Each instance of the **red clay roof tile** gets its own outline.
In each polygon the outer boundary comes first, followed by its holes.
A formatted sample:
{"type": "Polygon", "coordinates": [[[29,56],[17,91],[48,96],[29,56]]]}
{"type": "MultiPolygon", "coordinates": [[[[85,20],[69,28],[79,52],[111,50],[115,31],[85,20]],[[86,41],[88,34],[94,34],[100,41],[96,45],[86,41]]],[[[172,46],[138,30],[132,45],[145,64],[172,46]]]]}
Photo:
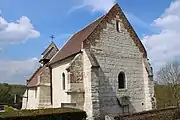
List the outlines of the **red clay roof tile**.
{"type": "Polygon", "coordinates": [[[86,27],[72,36],[68,41],[62,48],[55,56],[50,62],[50,64],[51,64],[66,58],[79,52],[80,52],[82,43],[93,31],[102,19],[105,16],[103,16],[101,17],[86,27]]]}
{"type": "Polygon", "coordinates": [[[30,79],[29,80],[29,84],[28,82],[27,87],[33,87],[37,86],[38,82],[38,77],[42,71],[43,71],[46,66],[41,67],[41,65],[34,73],[30,79]]]}
{"type": "MultiPolygon", "coordinates": [[[[70,56],[78,53],[79,51],[80,53],[82,43],[94,30],[99,24],[106,16],[107,15],[109,14],[107,13],[108,14],[104,15],[86,27],[72,36],[68,41],[62,48],[54,57],[50,62],[50,64],[52,64],[64,59],[70,56]]],[[[147,54],[145,49],[143,45],[138,37],[132,27],[127,28],[130,29],[128,32],[130,31],[131,35],[135,43],[139,48],[142,53],[143,53],[144,57],[147,57],[147,54]]],[[[109,12],[112,12],[112,10],[117,8],[118,6],[119,8],[121,13],[124,15],[118,4],[115,4],[111,9],[109,12]]],[[[127,19],[124,17],[125,18],[121,18],[123,19],[127,22],[128,26],[131,26],[127,19]]]]}

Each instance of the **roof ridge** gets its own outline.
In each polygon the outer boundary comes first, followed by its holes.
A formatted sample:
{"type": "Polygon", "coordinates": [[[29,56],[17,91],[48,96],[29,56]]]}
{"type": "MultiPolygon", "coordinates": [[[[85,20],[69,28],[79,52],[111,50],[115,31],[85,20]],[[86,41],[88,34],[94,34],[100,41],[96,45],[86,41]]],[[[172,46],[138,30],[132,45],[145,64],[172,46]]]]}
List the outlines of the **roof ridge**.
{"type": "Polygon", "coordinates": [[[112,6],[110,10],[109,10],[103,15],[99,18],[97,18],[101,20],[99,22],[92,31],[91,34],[90,32],[88,36],[87,34],[87,37],[83,40],[86,40],[93,32],[97,27],[104,19],[113,8],[114,6],[118,5],[118,3],[117,3],[113,5],[113,7],[112,6]],[[103,19],[100,19],[101,18],[103,19]]]}
{"type": "Polygon", "coordinates": [[[29,81],[27,85],[28,86],[33,79],[34,75],[35,77],[37,73],[41,71],[39,70],[41,70],[45,68],[45,66],[39,66],[33,74],[29,79],[29,81]]]}
{"type": "MultiPolygon", "coordinates": [[[[58,53],[62,52],[62,50],[66,47],[68,47],[66,46],[70,43],[68,42],[72,42],[70,41],[73,37],[77,36],[83,32],[89,28],[87,27],[91,27],[93,24],[99,20],[100,20],[96,26],[95,24],[95,26],[88,34],[83,37],[87,38],[94,30],[94,28],[96,28],[99,24],[101,20],[104,16],[104,15],[101,16],[93,21],[89,24],[87,25],[83,28],[72,35],[63,46],[57,53],[50,61],[50,64],[52,64],[56,62],[52,60],[54,59],[57,54],[58,56],[58,53]]],[[[82,43],[84,40],[83,38],[82,43]]]]}
{"type": "Polygon", "coordinates": [[[96,20],[100,19],[99,23],[95,27],[89,35],[87,35],[87,37],[84,40],[86,40],[93,32],[101,22],[104,20],[104,19],[113,7],[109,11],[96,20]],[[101,18],[101,19],[100,19],[101,18]]]}
{"type": "MultiPolygon", "coordinates": [[[[111,10],[112,8],[113,9],[114,6],[119,4],[117,3],[115,4],[111,7],[111,9],[109,10],[103,15],[93,21],[84,28],[82,30],[86,28],[98,20],[100,20],[98,24],[96,26],[92,31],[91,34],[93,32],[102,21],[111,10]]],[[[90,34],[87,36],[88,37],[90,34]]]]}
{"type": "Polygon", "coordinates": [[[28,80],[29,81],[27,85],[29,84],[32,79],[36,74],[42,67],[43,66],[39,66],[35,71],[33,74],[28,80]]]}
{"type": "MultiPolygon", "coordinates": [[[[70,38],[69,36],[69,40],[68,38],[65,43],[58,51],[51,59],[49,62],[50,63],[49,66],[51,63],[51,62],[56,56],[63,48],[69,41],[76,33],[74,34],[72,34],[70,38]]],[[[78,33],[78,32],[77,31],[77,33],[78,33]]]]}
{"type": "Polygon", "coordinates": [[[83,46],[83,41],[87,39],[99,25],[104,19],[111,11],[117,4],[118,6],[117,2],[108,12],[96,19],[89,24],[87,25],[83,28],[72,35],[63,46],[52,59],[51,58],[50,65],[51,65],[59,61],[76,54],[80,52],[81,52],[82,46],[83,48],[82,44],[83,46]]]}
{"type": "Polygon", "coordinates": [[[84,30],[89,26],[91,25],[102,17],[104,16],[100,16],[100,17],[96,19],[89,24],[88,24],[83,28],[74,33],[66,42],[63,46],[58,52],[64,47],[73,36],[79,33],[84,30]]]}
{"type": "Polygon", "coordinates": [[[34,73],[29,79],[30,80],[42,67],[43,66],[39,66],[34,73]]]}
{"type": "Polygon", "coordinates": [[[77,33],[78,33],[83,30],[90,26],[91,25],[95,22],[99,20],[105,16],[103,15],[101,16],[100,16],[94,20],[92,21],[91,22],[91,23],[86,25],[84,28],[80,29],[77,33]]]}
{"type": "MultiPolygon", "coordinates": [[[[107,15],[104,15],[97,19],[98,21],[99,19],[98,23],[94,28],[86,37],[83,41],[87,39],[93,32],[102,21],[105,17],[107,15]]],[[[95,20],[93,23],[96,22],[95,20]]]]}
{"type": "Polygon", "coordinates": [[[51,42],[41,54],[42,55],[46,52],[51,45],[52,45],[58,49],[59,51],[59,49],[53,41],[51,41],[51,42]]]}

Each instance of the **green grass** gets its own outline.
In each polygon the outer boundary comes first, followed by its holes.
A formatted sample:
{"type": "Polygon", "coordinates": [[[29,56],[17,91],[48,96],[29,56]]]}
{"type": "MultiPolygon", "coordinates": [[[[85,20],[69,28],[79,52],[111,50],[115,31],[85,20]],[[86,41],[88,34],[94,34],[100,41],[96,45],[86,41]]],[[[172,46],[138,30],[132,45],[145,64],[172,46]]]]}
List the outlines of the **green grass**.
{"type": "MultiPolygon", "coordinates": [[[[163,85],[155,85],[155,94],[157,102],[157,106],[159,109],[162,108],[166,108],[170,106],[177,106],[177,103],[175,98],[174,98],[172,90],[167,86],[163,85]]],[[[180,95],[180,90],[178,94],[180,95]]],[[[180,86],[177,87],[179,87],[178,90],[180,87],[180,86]]]]}

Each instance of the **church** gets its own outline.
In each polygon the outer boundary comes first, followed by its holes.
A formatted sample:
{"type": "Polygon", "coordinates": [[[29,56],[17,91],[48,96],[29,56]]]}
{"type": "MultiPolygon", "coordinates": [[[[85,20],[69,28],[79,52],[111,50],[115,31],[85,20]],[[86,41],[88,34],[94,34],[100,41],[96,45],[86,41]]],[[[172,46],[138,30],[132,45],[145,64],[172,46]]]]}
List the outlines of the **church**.
{"type": "Polygon", "coordinates": [[[108,12],[72,36],[61,49],[58,49],[54,43],[52,42],[42,54],[40,61],[40,66],[27,82],[27,91],[24,93],[22,109],[31,109],[54,108],[67,107],[78,108],[86,111],[89,120],[95,120],[104,119],[105,115],[115,116],[119,115],[123,115],[155,109],[154,85],[153,80],[153,71],[148,59],[146,50],[132,27],[125,16],[118,4],[115,4],[108,12]]]}

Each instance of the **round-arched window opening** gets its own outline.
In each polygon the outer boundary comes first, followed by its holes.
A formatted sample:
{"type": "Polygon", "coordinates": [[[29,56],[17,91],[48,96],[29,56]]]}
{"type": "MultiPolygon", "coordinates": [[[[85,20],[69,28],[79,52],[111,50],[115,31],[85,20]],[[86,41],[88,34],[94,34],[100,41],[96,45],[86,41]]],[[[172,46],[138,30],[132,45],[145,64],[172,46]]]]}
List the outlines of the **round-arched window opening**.
{"type": "Polygon", "coordinates": [[[62,85],[64,91],[65,89],[65,74],[63,72],[62,77],[62,85]]]}
{"type": "Polygon", "coordinates": [[[120,72],[118,76],[118,88],[120,89],[124,89],[125,87],[125,73],[124,72],[120,72]]]}

